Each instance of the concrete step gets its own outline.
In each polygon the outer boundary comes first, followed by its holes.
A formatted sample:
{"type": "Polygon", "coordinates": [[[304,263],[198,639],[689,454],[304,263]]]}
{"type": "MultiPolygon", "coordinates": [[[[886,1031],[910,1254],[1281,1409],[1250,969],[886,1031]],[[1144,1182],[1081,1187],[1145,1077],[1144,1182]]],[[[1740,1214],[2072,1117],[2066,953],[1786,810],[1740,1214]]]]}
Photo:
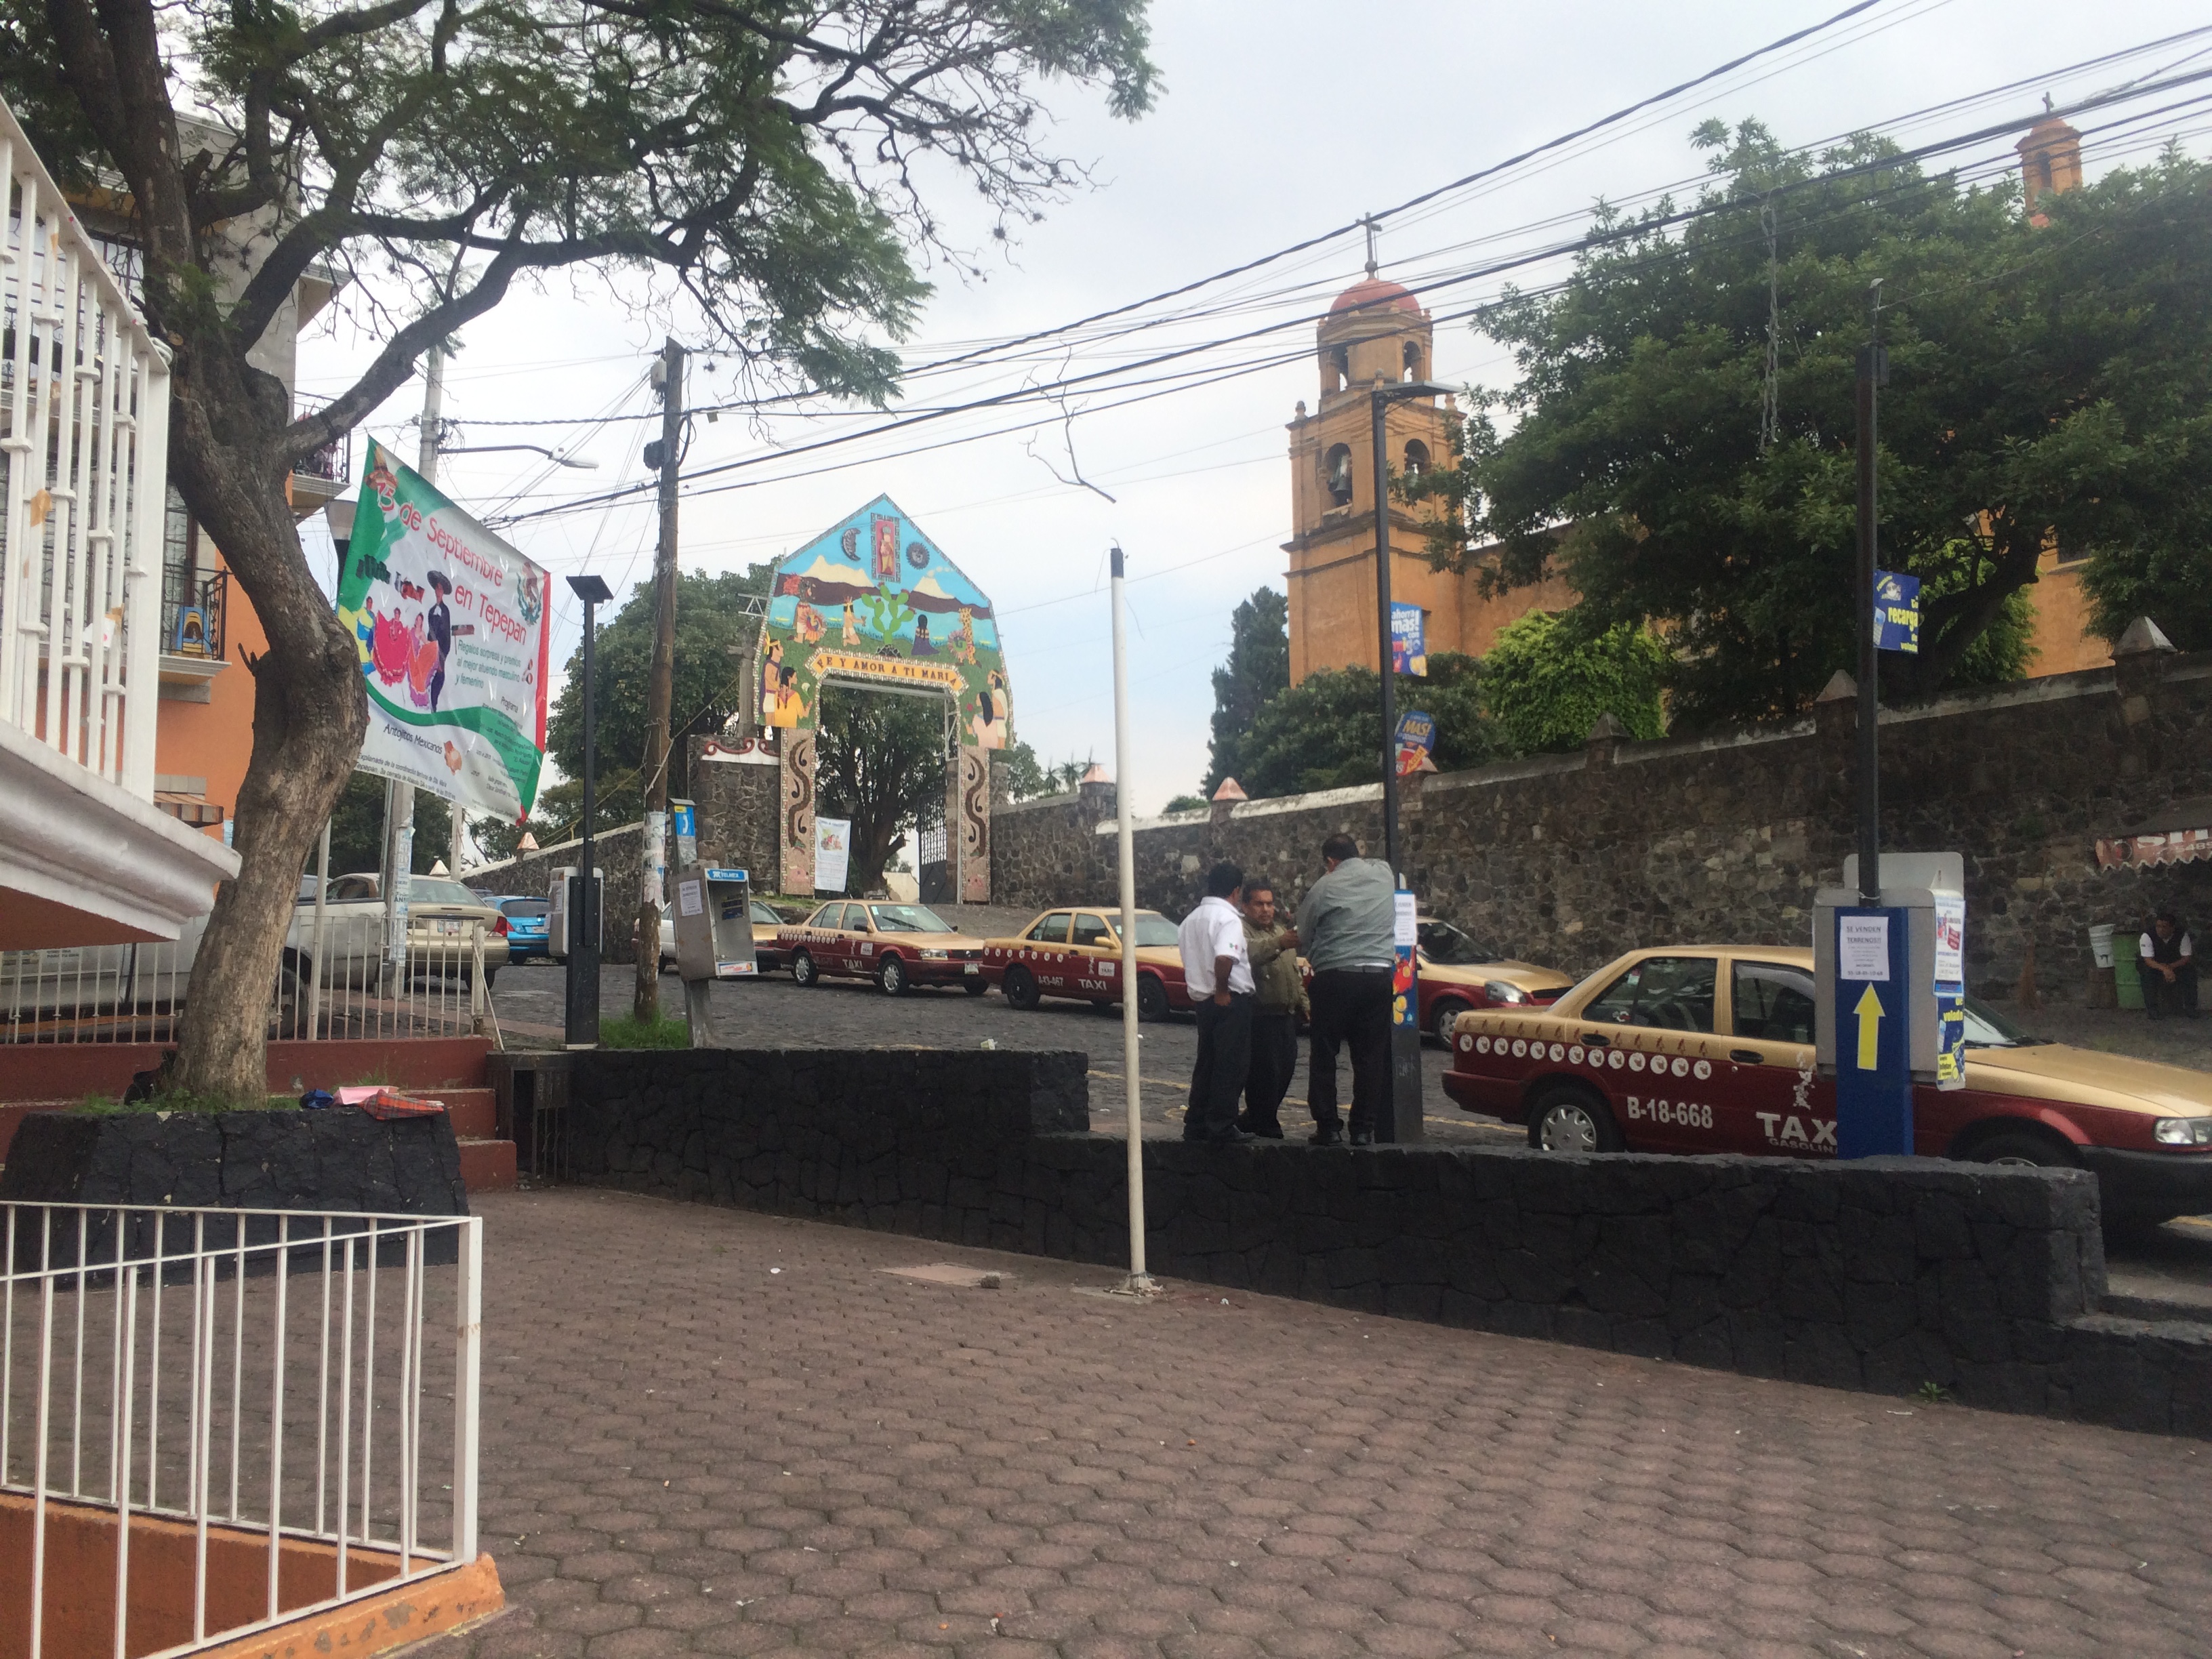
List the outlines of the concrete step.
{"type": "Polygon", "coordinates": [[[425,1092],[446,1103],[456,1138],[463,1140],[495,1139],[498,1134],[495,1091],[489,1087],[444,1087],[425,1092]]]}
{"type": "Polygon", "coordinates": [[[516,1148],[513,1141],[487,1139],[460,1139],[459,1147],[461,1171],[466,1189],[471,1193],[512,1190],[518,1185],[516,1148]]]}

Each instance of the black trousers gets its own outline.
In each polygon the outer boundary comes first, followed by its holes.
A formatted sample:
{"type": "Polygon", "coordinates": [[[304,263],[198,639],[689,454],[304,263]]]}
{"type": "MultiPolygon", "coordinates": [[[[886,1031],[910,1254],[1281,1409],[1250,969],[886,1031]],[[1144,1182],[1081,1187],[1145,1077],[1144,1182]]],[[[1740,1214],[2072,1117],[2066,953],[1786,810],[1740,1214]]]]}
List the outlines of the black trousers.
{"type": "Polygon", "coordinates": [[[1297,1060],[1296,1015],[1287,1011],[1255,1011],[1252,1024],[1249,1065],[1244,1087],[1245,1118],[1249,1126],[1279,1126],[1279,1109],[1293,1079],[1297,1060]]]}
{"type": "Polygon", "coordinates": [[[1325,970],[1315,975],[1310,989],[1312,1012],[1308,1103],[1316,1125],[1325,1128],[1338,1127],[1337,1058],[1340,1047],[1349,1047],[1354,1082],[1350,1126],[1355,1131],[1371,1131],[1390,1086],[1390,1041],[1394,973],[1388,968],[1325,970]]]}
{"type": "Polygon", "coordinates": [[[2147,962],[2140,965],[2139,971],[2146,1011],[2151,1019],[2157,1019],[2172,1012],[2194,1018],[2197,1011],[2197,973],[2192,959],[2185,962],[2178,968],[2171,984],[2147,962]]]}
{"type": "Polygon", "coordinates": [[[1250,993],[1232,993],[1227,1006],[1218,1005],[1210,996],[1195,1004],[1199,1041],[1184,1127],[1184,1139],[1190,1140],[1223,1139],[1231,1136],[1250,1061],[1254,1000],[1250,993]]]}

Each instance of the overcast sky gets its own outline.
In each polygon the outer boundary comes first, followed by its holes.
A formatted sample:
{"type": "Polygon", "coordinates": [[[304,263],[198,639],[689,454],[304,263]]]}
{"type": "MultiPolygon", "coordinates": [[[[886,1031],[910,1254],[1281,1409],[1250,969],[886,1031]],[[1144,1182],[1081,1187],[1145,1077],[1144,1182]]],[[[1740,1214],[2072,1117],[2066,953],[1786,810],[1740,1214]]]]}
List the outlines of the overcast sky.
{"type": "MultiPolygon", "coordinates": [[[[1164,88],[1155,112],[1134,125],[1107,118],[1095,96],[1064,86],[1049,93],[1062,152],[1092,164],[1096,187],[1060,205],[1009,252],[980,255],[987,282],[933,270],[939,286],[908,353],[912,362],[972,342],[1054,325],[1230,266],[1473,173],[1835,13],[1845,0],[1655,6],[1616,0],[1521,7],[1405,0],[1387,8],[1299,0],[1159,0],[1152,20],[1164,88]]],[[[1031,416],[998,411],[736,473],[749,487],[687,499],[681,519],[685,568],[732,569],[793,550],[880,492],[890,494],[993,599],[1011,665],[1015,732],[1047,759],[1114,757],[1105,548],[1117,538],[1130,556],[1135,801],[1143,812],[1195,786],[1206,767],[1211,688],[1235,603],[1263,584],[1281,589],[1291,507],[1284,425],[1316,378],[1303,360],[1172,397],[1078,416],[1072,438],[1084,475],[1118,499],[1057,483],[1027,445],[1070,472],[1060,422],[901,459],[868,459],[890,447],[984,432],[1031,416]]],[[[1760,118],[1785,144],[1809,143],[2020,79],[2033,85],[1905,131],[1909,143],[2034,113],[2045,83],[2062,104],[2212,46],[2212,34],[2123,64],[2062,73],[2064,66],[2212,22],[2212,0],[1890,0],[1858,19],[1556,160],[1392,223],[1381,238],[1384,274],[1414,282],[1561,235],[1600,197],[1620,202],[1698,173],[1687,132],[1704,118],[1760,118]]],[[[515,454],[448,458],[447,489],[478,514],[542,504],[641,478],[645,422],[518,432],[494,422],[649,408],[641,378],[666,320],[636,314],[637,283],[579,278],[509,302],[468,330],[448,377],[445,409],[467,443],[572,442],[599,470],[555,474],[515,454]]],[[[1153,348],[1313,313],[1358,275],[1363,250],[1349,237],[1244,281],[1247,309],[1073,356],[1076,374],[1153,348]]],[[[594,568],[623,596],[651,573],[650,496],[633,505],[517,525],[514,542],[559,575],[594,568]]],[[[755,423],[728,416],[696,428],[688,471],[858,427],[852,416],[755,423]]],[[[337,391],[366,347],[341,321],[302,342],[301,391],[337,391]]],[[[1440,378],[1499,383],[1509,370],[1496,348],[1457,321],[1437,330],[1440,378]]],[[[1050,376],[1051,363],[915,383],[908,405],[931,405],[1050,376]]],[[[397,395],[366,428],[413,457],[420,380],[397,395]]],[[[722,366],[691,386],[695,404],[732,396],[732,374],[722,366]]],[[[1311,347],[1310,322],[1235,354],[1311,347]]],[[[574,606],[556,611],[556,661],[574,648],[574,606]]],[[[1497,291],[1490,280],[1436,298],[1437,311],[1497,291]]],[[[1559,275],[1558,264],[1522,272],[1525,283],[1559,275]]]]}

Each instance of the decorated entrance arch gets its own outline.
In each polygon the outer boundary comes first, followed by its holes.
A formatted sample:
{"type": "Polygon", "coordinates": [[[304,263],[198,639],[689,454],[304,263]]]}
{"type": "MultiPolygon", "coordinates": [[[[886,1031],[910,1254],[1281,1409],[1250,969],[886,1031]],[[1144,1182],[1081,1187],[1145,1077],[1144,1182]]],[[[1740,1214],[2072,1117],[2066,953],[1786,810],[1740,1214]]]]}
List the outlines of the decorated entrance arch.
{"type": "Polygon", "coordinates": [[[983,902],[989,898],[990,753],[1011,741],[1009,681],[991,603],[887,496],[880,496],[778,563],[763,626],[759,659],[760,723],[777,733],[782,786],[780,817],[781,886],[788,893],[814,890],[815,763],[820,702],[825,685],[945,699],[957,750],[947,773],[947,852],[958,902],[983,902]]]}

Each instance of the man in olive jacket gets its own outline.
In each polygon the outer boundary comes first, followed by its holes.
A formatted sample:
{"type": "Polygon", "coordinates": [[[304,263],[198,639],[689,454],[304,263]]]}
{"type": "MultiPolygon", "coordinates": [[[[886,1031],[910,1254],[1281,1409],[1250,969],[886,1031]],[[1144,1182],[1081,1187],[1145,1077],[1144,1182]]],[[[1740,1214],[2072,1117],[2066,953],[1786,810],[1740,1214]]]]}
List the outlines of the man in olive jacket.
{"type": "Polygon", "coordinates": [[[1250,878],[1245,884],[1243,923],[1247,951],[1256,981],[1249,1066],[1244,1091],[1245,1106],[1237,1126],[1249,1133],[1268,1139],[1284,1138],[1278,1111],[1296,1073],[1297,1023],[1307,1004],[1294,935],[1278,921],[1273,890],[1264,879],[1250,878]]]}

